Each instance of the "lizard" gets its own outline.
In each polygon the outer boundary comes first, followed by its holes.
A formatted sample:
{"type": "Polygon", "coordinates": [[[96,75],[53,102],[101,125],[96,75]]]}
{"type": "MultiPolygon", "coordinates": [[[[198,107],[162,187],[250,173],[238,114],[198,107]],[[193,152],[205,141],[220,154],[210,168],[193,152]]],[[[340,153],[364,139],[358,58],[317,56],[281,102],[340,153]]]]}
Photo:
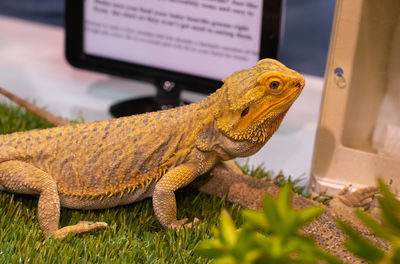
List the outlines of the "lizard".
{"type": "Polygon", "coordinates": [[[198,177],[206,173],[222,161],[227,161],[237,157],[245,157],[253,154],[263,147],[278,128],[287,112],[302,90],[306,82],[302,75],[273,59],[262,59],[253,67],[235,72],[223,81],[223,85],[212,94],[200,102],[172,109],[132,116],[81,124],[70,124],[52,128],[19,132],[0,136],[0,190],[16,193],[38,195],[38,222],[46,237],[62,238],[71,233],[78,233],[107,228],[107,223],[101,222],[91,223],[82,221],[74,225],[59,228],[60,208],[84,209],[102,209],[135,202],[152,196],[152,203],[156,217],[163,227],[172,228],[190,227],[197,222],[197,218],[190,224],[186,218],[178,220],[176,216],[177,212],[174,191],[189,184],[198,177]]]}
{"type": "MultiPolygon", "coordinates": [[[[302,209],[312,206],[320,206],[324,207],[324,214],[313,221],[303,229],[304,232],[315,239],[318,245],[347,262],[357,263],[361,261],[355,257],[343,247],[345,236],[336,224],[336,219],[342,219],[349,223],[367,237],[374,243],[384,249],[388,249],[388,245],[383,241],[374,236],[369,230],[365,228],[355,216],[353,211],[355,207],[362,208],[368,206],[372,200],[373,196],[378,192],[376,187],[367,187],[353,192],[349,192],[345,189],[330,201],[329,206],[325,206],[310,199],[293,193],[293,197],[292,206],[296,209],[302,209]]],[[[256,179],[242,173],[239,167],[231,159],[218,164],[208,173],[197,178],[189,185],[201,192],[217,196],[228,201],[250,209],[258,210],[262,210],[261,202],[264,195],[267,194],[274,196],[278,194],[280,189],[275,183],[275,181],[268,181],[261,179],[256,179]]],[[[23,107],[47,121],[55,126],[67,126],[71,124],[69,121],[59,118],[44,110],[30,103],[0,87],[0,93],[19,105],[23,107]]]]}

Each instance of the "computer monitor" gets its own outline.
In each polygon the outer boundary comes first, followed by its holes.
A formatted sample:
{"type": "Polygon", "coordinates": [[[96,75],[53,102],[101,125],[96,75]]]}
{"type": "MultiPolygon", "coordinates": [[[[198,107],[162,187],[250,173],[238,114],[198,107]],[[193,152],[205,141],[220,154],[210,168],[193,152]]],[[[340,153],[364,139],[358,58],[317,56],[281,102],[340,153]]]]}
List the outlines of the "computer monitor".
{"type": "Polygon", "coordinates": [[[221,86],[221,79],[229,76],[235,71],[253,66],[260,58],[275,58],[278,52],[283,5],[283,0],[133,0],[66,0],[66,57],[70,64],[79,68],[153,82],[158,90],[156,98],[146,98],[139,101],[127,101],[112,107],[110,112],[115,116],[128,115],[181,104],[179,97],[181,88],[204,93],[211,93],[221,86]]]}

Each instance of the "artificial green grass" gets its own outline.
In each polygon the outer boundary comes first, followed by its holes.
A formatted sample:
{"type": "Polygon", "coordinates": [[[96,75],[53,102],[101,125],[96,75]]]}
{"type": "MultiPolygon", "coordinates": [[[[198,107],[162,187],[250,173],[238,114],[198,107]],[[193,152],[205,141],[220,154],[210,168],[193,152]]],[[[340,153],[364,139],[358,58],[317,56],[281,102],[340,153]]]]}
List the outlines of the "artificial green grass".
{"type": "Polygon", "coordinates": [[[48,128],[53,126],[41,118],[40,118],[33,114],[28,112],[21,108],[4,104],[5,103],[0,103],[0,134],[6,134],[15,132],[20,131],[24,131],[33,129],[38,128],[48,128]]]}
{"type": "Polygon", "coordinates": [[[119,263],[123,262],[136,263],[207,263],[206,259],[193,254],[193,250],[196,244],[202,239],[211,237],[210,232],[219,221],[218,217],[222,208],[227,208],[239,222],[238,209],[218,198],[197,193],[187,189],[177,193],[178,211],[178,217],[188,216],[192,218],[199,215],[202,220],[198,228],[176,231],[162,228],[155,218],[150,199],[130,205],[96,211],[83,211],[62,209],[60,226],[64,226],[74,224],[81,220],[102,221],[109,223],[111,230],[101,231],[77,235],[70,235],[63,240],[45,239],[37,221],[37,200],[28,196],[14,195],[2,193],[0,197],[0,263],[119,263]]]}
{"type": "MultiPolygon", "coordinates": [[[[200,240],[210,238],[212,234],[213,227],[219,225],[219,216],[222,209],[226,208],[235,220],[237,227],[241,224],[238,207],[216,197],[203,194],[188,188],[177,191],[178,218],[188,217],[192,219],[197,216],[201,221],[197,228],[175,231],[162,228],[155,217],[150,199],[125,206],[121,206],[105,210],[81,211],[62,208],[61,213],[60,227],[75,224],[81,220],[92,221],[104,221],[110,225],[110,230],[99,231],[85,234],[75,235],[71,234],[63,240],[46,239],[38,224],[37,217],[37,197],[0,192],[0,263],[209,263],[207,259],[194,254],[194,247],[200,240]]],[[[38,128],[47,128],[51,125],[21,108],[0,104],[0,133],[4,134],[38,128]]]]}

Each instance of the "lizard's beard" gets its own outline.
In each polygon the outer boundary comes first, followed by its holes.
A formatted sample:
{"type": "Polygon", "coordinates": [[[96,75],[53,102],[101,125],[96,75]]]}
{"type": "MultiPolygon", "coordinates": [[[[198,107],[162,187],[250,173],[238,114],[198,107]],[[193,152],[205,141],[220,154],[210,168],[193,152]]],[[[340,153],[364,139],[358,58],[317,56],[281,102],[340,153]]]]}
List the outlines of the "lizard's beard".
{"type": "Polygon", "coordinates": [[[261,144],[259,143],[264,143],[270,139],[270,138],[276,131],[279,127],[283,119],[287,112],[287,110],[282,113],[280,113],[276,115],[270,116],[266,119],[262,121],[259,125],[257,124],[253,131],[250,135],[249,139],[252,143],[261,144]]]}
{"type": "Polygon", "coordinates": [[[285,111],[272,115],[271,114],[266,118],[259,121],[255,122],[250,126],[246,130],[238,132],[227,132],[230,130],[221,131],[224,135],[233,140],[238,141],[245,141],[250,142],[256,144],[263,144],[269,140],[269,139],[279,127],[281,123],[289,108],[289,106],[285,111]]]}

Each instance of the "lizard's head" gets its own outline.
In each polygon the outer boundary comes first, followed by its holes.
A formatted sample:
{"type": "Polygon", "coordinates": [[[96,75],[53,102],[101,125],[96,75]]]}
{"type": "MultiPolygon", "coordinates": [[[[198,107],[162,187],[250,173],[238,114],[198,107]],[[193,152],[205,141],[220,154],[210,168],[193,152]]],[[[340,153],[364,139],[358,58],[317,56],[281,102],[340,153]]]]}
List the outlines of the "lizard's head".
{"type": "Polygon", "coordinates": [[[245,141],[258,144],[266,142],[279,126],[281,121],[292,104],[301,92],[305,84],[304,77],[298,73],[288,68],[278,61],[270,59],[263,59],[257,63],[254,67],[236,72],[224,80],[224,89],[228,107],[220,111],[217,120],[218,129],[227,137],[236,141],[245,141]]]}

